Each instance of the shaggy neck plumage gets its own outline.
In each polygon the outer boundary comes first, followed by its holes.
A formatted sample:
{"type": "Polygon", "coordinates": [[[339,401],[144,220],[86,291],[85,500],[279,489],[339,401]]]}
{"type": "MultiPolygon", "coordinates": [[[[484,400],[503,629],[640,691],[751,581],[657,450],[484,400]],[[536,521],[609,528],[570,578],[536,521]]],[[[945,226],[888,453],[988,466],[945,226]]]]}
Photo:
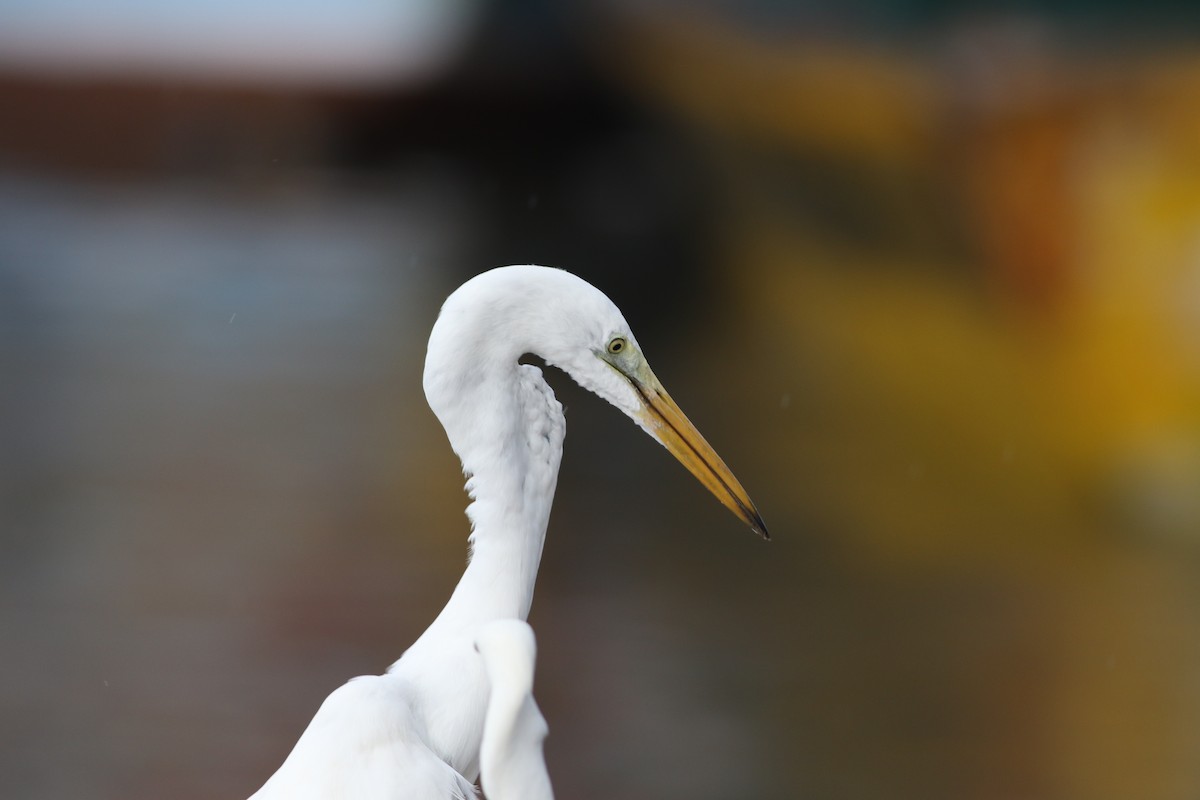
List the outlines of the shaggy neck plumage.
{"type": "Polygon", "coordinates": [[[472,524],[470,562],[451,598],[434,624],[437,628],[467,626],[498,618],[526,618],[529,613],[561,457],[563,426],[561,408],[536,367],[516,363],[516,358],[500,358],[483,368],[477,362],[468,368],[470,374],[457,375],[447,372],[427,376],[427,392],[468,477],[466,487],[472,501],[466,512],[472,524]]]}

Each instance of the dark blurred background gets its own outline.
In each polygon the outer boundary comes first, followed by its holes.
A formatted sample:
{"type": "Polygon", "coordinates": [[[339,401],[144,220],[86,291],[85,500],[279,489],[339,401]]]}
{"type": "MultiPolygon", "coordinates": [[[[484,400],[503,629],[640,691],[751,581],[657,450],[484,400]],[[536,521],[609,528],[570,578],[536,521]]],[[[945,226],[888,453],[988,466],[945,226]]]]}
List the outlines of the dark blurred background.
{"type": "Polygon", "coordinates": [[[441,300],[464,278],[497,264],[537,262],[569,267],[601,287],[625,310],[660,377],[750,489],[776,539],[758,542],[634,426],[558,374],[549,376],[570,412],[567,451],[532,618],[541,642],[537,694],[551,727],[547,758],[560,798],[810,798],[1190,800],[1200,796],[1200,8],[1192,3],[783,2],[183,0],[17,0],[0,4],[0,792],[7,798],[245,798],[281,761],[325,695],[351,675],[382,671],[435,615],[462,571],[467,533],[459,468],[420,392],[425,341],[441,300]]]}

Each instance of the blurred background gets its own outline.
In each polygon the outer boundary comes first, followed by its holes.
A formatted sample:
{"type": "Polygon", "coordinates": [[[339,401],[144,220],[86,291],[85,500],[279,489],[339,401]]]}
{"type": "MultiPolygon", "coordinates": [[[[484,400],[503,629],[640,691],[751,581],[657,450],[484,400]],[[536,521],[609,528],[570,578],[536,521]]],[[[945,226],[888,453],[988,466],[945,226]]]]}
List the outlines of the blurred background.
{"type": "Polygon", "coordinates": [[[661,379],[751,490],[775,538],[760,543],[630,423],[557,373],[549,377],[568,408],[567,452],[531,620],[541,640],[537,695],[550,724],[549,764],[560,798],[1192,799],[1200,788],[1200,5],[1179,2],[728,1],[230,0],[15,0],[0,3],[0,792],[10,798],[243,798],[278,766],[325,695],[351,675],[382,671],[438,612],[462,570],[467,532],[459,468],[420,391],[425,341],[441,301],[460,281],[495,264],[536,262],[569,267],[605,290],[627,314],[661,379]]]}

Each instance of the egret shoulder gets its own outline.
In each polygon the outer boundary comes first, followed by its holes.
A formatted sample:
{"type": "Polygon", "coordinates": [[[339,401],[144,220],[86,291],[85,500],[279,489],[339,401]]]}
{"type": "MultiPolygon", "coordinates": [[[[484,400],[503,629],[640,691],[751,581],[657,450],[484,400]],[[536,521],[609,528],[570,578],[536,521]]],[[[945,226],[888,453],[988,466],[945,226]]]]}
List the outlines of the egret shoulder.
{"type": "Polygon", "coordinates": [[[279,770],[250,800],[328,800],[332,798],[354,798],[360,800],[476,800],[473,784],[438,757],[423,738],[420,723],[411,710],[411,685],[390,675],[356,677],[334,691],[326,699],[279,770]]]}

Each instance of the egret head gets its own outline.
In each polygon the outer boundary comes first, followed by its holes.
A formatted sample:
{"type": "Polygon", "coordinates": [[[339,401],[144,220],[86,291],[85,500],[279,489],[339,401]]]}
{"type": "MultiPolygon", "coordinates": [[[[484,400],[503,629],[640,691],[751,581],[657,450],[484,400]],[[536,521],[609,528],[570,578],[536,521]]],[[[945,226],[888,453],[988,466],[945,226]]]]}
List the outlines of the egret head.
{"type": "Polygon", "coordinates": [[[591,339],[587,355],[578,354],[568,363],[558,364],[579,383],[619,408],[673,455],[724,505],[764,538],[770,537],[752,500],[722,459],[700,433],[670,396],[652,370],[627,324],[621,319],[619,324],[613,324],[605,334],[591,339]]]}
{"type": "MultiPolygon", "coordinates": [[[[650,367],[625,318],[608,297],[582,279],[562,270],[533,266],[499,267],[470,280],[446,301],[439,324],[449,315],[467,316],[467,309],[486,308],[486,313],[473,315],[491,320],[478,334],[479,347],[501,347],[496,360],[504,362],[530,352],[568,373],[578,384],[613,404],[676,457],[716,498],[765,539],[770,537],[752,500],[728,467],[671,398],[650,367]],[[506,320],[502,334],[495,321],[506,320]]],[[[429,375],[427,362],[426,388],[429,395],[429,375]]],[[[438,335],[436,326],[431,351],[438,335]]]]}

